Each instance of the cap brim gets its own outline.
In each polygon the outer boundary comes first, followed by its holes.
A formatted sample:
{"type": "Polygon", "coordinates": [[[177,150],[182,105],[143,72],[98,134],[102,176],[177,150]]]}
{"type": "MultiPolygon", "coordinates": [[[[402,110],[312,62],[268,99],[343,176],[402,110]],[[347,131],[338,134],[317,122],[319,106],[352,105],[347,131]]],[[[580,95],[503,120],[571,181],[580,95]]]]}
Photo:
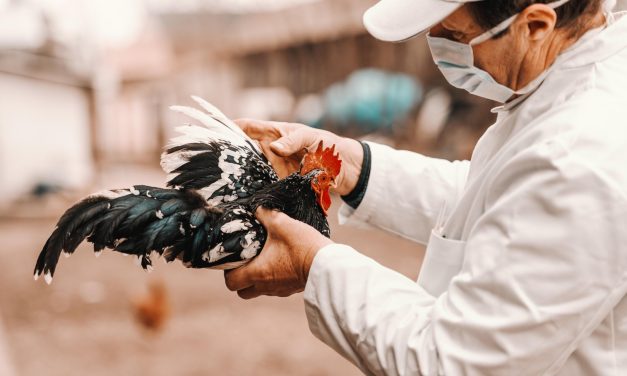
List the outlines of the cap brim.
{"type": "Polygon", "coordinates": [[[366,11],[363,17],[364,24],[369,33],[378,39],[385,41],[396,42],[405,40],[420,34],[441,21],[465,3],[461,2],[453,2],[441,0],[382,0],[366,11]]]}

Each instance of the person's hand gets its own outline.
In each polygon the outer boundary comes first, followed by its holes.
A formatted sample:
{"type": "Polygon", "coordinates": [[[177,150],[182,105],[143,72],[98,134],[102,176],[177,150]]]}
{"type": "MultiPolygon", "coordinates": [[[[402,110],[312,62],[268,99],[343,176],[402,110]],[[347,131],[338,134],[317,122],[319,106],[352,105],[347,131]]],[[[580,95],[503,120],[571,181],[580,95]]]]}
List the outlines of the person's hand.
{"type": "Polygon", "coordinates": [[[280,212],[260,208],[256,210],[256,215],[267,231],[268,235],[265,245],[261,253],[249,263],[236,269],[225,272],[225,282],[228,289],[237,292],[242,299],[250,299],[263,295],[286,297],[304,290],[313,260],[318,251],[325,246],[334,243],[329,239],[325,237],[312,227],[302,222],[295,220],[280,212]]]}
{"type": "Polygon", "coordinates": [[[326,148],[334,144],[342,162],[342,168],[339,175],[335,180],[336,184],[335,191],[342,196],[351,192],[358,181],[363,159],[363,149],[360,143],[355,140],[338,136],[330,132],[309,127],[302,124],[254,120],[250,119],[239,119],[234,122],[253,139],[258,141],[264,153],[272,164],[278,175],[282,178],[299,170],[300,163],[306,150],[315,149],[321,140],[326,148]]]}

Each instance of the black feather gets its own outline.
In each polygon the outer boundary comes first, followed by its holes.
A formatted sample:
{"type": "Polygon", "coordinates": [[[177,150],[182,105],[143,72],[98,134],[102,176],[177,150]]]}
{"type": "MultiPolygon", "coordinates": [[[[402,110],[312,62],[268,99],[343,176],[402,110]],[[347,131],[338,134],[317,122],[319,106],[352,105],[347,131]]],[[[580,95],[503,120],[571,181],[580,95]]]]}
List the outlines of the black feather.
{"type": "MultiPolygon", "coordinates": [[[[82,226],[89,226],[90,221],[109,208],[108,198],[101,196],[95,196],[93,197],[88,197],[67,210],[58,222],[56,228],[45,244],[38,258],[34,272],[36,277],[42,274],[48,274],[52,277],[56,268],[61,252],[65,250],[71,254],[75,249],[77,240],[73,236],[77,230],[82,226]]],[[[85,233],[84,230],[77,233],[85,233]]]]}
{"type": "MultiPolygon", "coordinates": [[[[45,244],[36,262],[35,275],[49,273],[53,275],[62,249],[71,254],[85,238],[94,244],[94,251],[98,252],[105,248],[139,257],[140,264],[144,269],[152,266],[151,253],[156,252],[169,262],[179,258],[190,268],[220,267],[226,264],[230,267],[242,264],[262,250],[267,235],[265,229],[255,218],[253,213],[259,206],[279,210],[296,219],[311,225],[323,234],[329,237],[329,227],[324,213],[318,204],[316,196],[311,187],[311,181],[319,171],[313,171],[304,176],[294,174],[280,181],[266,172],[267,165],[248,151],[254,157],[247,161],[243,169],[244,173],[230,184],[216,191],[216,195],[237,195],[234,201],[210,205],[201,191],[182,186],[176,189],[137,185],[128,190],[115,191],[119,197],[110,199],[104,196],[96,196],[85,199],[68,210],[60,219],[57,227],[45,244]],[[209,251],[220,248],[219,253],[209,251]]],[[[203,162],[217,161],[216,155],[206,155],[202,153],[190,158],[187,166],[180,169],[180,174],[169,184],[191,182],[187,185],[194,186],[217,180],[215,166],[202,166],[203,162]],[[213,176],[202,176],[210,170],[213,176]]],[[[169,152],[205,150],[206,144],[189,144],[183,147],[171,148],[169,152]]]]}

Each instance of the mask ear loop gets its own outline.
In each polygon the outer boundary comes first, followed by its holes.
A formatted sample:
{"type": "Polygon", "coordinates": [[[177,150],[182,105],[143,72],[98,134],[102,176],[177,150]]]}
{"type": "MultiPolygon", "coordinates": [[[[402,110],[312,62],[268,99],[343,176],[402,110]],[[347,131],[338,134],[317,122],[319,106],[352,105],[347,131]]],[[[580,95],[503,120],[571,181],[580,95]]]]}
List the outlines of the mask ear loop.
{"type": "Polygon", "coordinates": [[[507,29],[514,21],[518,16],[518,14],[515,14],[497,25],[497,26],[476,37],[469,42],[470,45],[475,45],[480,44],[492,38],[496,35],[507,29]]]}
{"type": "MultiPolygon", "coordinates": [[[[492,38],[496,35],[507,29],[512,24],[519,14],[516,14],[503,21],[493,28],[478,36],[469,42],[470,45],[476,45],[484,42],[492,38]]],[[[545,4],[553,9],[555,9],[561,6],[570,1],[571,0],[560,0],[551,3],[545,4]]]]}

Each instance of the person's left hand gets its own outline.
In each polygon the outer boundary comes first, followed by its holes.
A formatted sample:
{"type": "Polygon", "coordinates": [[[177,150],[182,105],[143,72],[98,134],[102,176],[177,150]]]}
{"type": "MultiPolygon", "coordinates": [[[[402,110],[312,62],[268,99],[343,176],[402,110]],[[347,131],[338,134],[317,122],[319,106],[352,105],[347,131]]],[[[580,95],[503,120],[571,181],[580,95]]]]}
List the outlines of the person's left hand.
{"type": "Polygon", "coordinates": [[[318,251],[325,246],[334,243],[329,239],[325,237],[312,227],[302,222],[295,220],[280,212],[260,208],[256,212],[257,218],[267,230],[268,236],[262,252],[249,263],[239,268],[225,272],[225,280],[227,288],[232,291],[236,291],[241,298],[250,299],[263,295],[286,297],[304,290],[313,260],[318,251]]]}

